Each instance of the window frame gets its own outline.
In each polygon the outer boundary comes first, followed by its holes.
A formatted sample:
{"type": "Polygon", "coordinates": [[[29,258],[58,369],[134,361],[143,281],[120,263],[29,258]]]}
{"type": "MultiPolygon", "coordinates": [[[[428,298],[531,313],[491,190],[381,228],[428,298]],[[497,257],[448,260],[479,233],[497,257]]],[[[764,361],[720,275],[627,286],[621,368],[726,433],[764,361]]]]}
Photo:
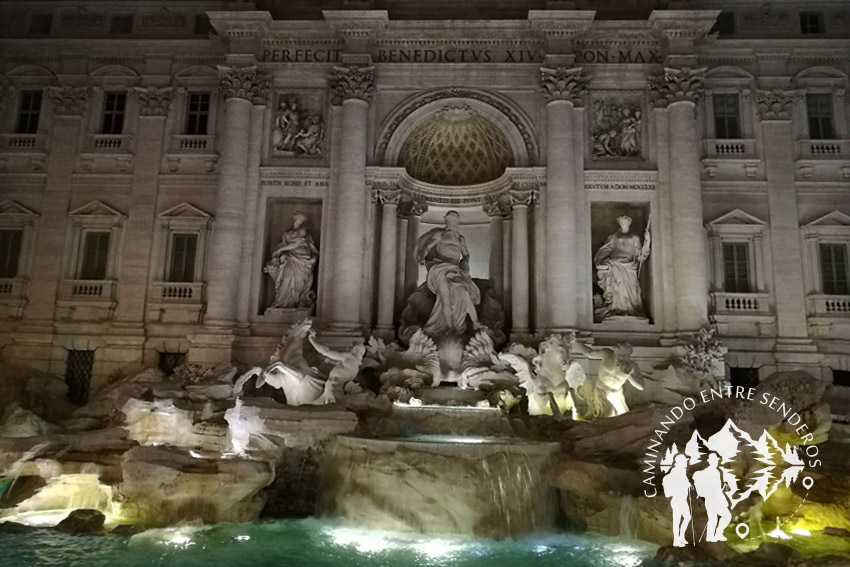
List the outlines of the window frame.
{"type": "MultiPolygon", "coordinates": [[[[185,114],[183,122],[184,124],[182,131],[183,135],[192,136],[205,136],[209,135],[212,110],[212,93],[205,91],[197,91],[193,90],[186,93],[185,102],[185,114]],[[206,111],[192,110],[192,96],[206,96],[206,111]],[[203,132],[191,131],[190,125],[194,117],[201,117],[202,115],[204,119],[203,126],[203,132]]],[[[197,124],[194,125],[197,129],[197,124]]]]}
{"type": "Polygon", "coordinates": [[[16,276],[12,278],[0,278],[7,283],[17,284],[18,291],[11,294],[10,299],[18,299],[26,296],[25,288],[30,276],[37,224],[40,215],[12,200],[0,201],[0,230],[18,230],[22,231],[16,276]]]}
{"type": "Polygon", "coordinates": [[[18,95],[17,112],[15,118],[15,124],[14,128],[16,134],[30,135],[39,133],[43,120],[44,98],[44,94],[42,89],[22,89],[18,95]],[[38,95],[38,108],[25,110],[23,109],[25,97],[29,95],[38,95]],[[22,129],[22,120],[25,114],[30,117],[34,114],[35,128],[22,129]]]}
{"type": "Polygon", "coordinates": [[[111,90],[103,92],[103,100],[101,108],[101,125],[99,130],[99,134],[108,135],[124,135],[127,123],[127,105],[128,99],[127,92],[123,91],[118,91],[111,90]],[[110,99],[111,96],[121,97],[122,104],[120,109],[109,109],[110,99]],[[120,127],[116,128],[114,121],[120,118],[120,127]],[[110,119],[110,131],[107,131],[107,120],[110,119]]]}
{"type": "Polygon", "coordinates": [[[98,228],[83,229],[80,240],[80,249],[77,254],[77,266],[75,272],[76,276],[74,279],[82,281],[107,281],[106,276],[110,257],[113,244],[112,239],[111,231],[98,228]],[[89,267],[86,266],[87,253],[89,249],[89,237],[96,235],[106,235],[107,241],[105,256],[102,261],[102,271],[103,273],[101,277],[84,277],[89,267]]]}
{"type": "MultiPolygon", "coordinates": [[[[835,103],[835,98],[832,92],[823,92],[814,90],[805,93],[804,102],[804,106],[808,139],[815,140],[832,140],[837,139],[835,103]],[[829,113],[828,115],[829,136],[815,136],[812,127],[813,123],[813,119],[824,120],[827,116],[821,115],[813,116],[810,110],[810,101],[816,99],[813,97],[822,97],[821,100],[827,100],[826,107],[829,113]]],[[[824,134],[821,130],[818,134],[824,134]]]]}
{"type": "Polygon", "coordinates": [[[818,12],[804,11],[799,13],[800,31],[800,35],[823,35],[826,33],[824,13],[818,12]],[[817,30],[805,29],[810,26],[810,20],[812,17],[817,24],[817,30]],[[804,18],[807,23],[804,25],[804,18]]]}
{"type": "Polygon", "coordinates": [[[768,293],[769,287],[767,277],[771,272],[768,237],[768,223],[739,209],[735,209],[706,224],[708,234],[712,289],[714,293],[746,294],[755,295],[768,293]],[[747,245],[747,264],[749,287],[749,292],[725,291],[725,270],[723,248],[725,243],[742,243],[747,245]]]}
{"type": "Polygon", "coordinates": [[[73,281],[97,281],[110,282],[116,280],[119,269],[120,252],[122,248],[122,240],[123,224],[126,219],[125,215],[100,201],[93,201],[76,209],[68,214],[71,221],[69,229],[70,233],[66,250],[66,256],[65,279],[73,281]],[[85,235],[92,232],[110,232],[105,274],[103,280],[80,280],[85,235]]]}
{"type": "MultiPolygon", "coordinates": [[[[185,231],[179,230],[169,230],[168,241],[169,239],[166,256],[166,262],[164,277],[164,282],[169,283],[196,283],[196,276],[199,266],[199,257],[198,253],[201,236],[199,231],[185,231]],[[194,237],[194,245],[193,258],[191,264],[191,273],[192,277],[189,279],[175,279],[174,272],[174,266],[175,244],[177,237],[194,237]]],[[[182,269],[185,271],[186,267],[189,263],[184,260],[182,269]]]]}
{"type": "MultiPolygon", "coordinates": [[[[192,284],[201,285],[206,283],[206,259],[213,217],[202,210],[186,202],[184,202],[162,212],[158,216],[157,221],[159,228],[154,237],[154,256],[152,260],[151,281],[156,286],[175,284],[192,284]],[[197,241],[195,255],[193,282],[169,282],[169,274],[173,244],[173,238],[174,234],[197,235],[197,241]]],[[[150,301],[157,301],[160,299],[152,296],[150,301]]]]}
{"type": "Polygon", "coordinates": [[[750,242],[745,240],[736,241],[730,238],[722,240],[721,246],[723,277],[723,293],[746,294],[752,293],[753,286],[752,265],[752,252],[750,248],[750,242]],[[738,272],[741,263],[736,251],[742,249],[744,253],[743,269],[745,278],[741,278],[738,272]],[[727,250],[733,250],[733,256],[732,261],[735,273],[730,275],[727,269],[729,262],[727,255],[727,250]],[[737,289],[740,284],[747,289],[737,289]],[[736,289],[729,289],[730,286],[736,289]]]}
{"type": "MultiPolygon", "coordinates": [[[[846,242],[840,241],[826,240],[818,241],[818,255],[817,259],[819,268],[818,273],[820,277],[820,288],[824,295],[837,296],[850,296],[850,281],[847,280],[850,275],[850,265],[847,264],[850,259],[850,245],[846,242]],[[839,289],[827,290],[828,285],[825,275],[825,266],[823,260],[823,254],[825,247],[836,248],[840,248],[843,253],[843,269],[844,273],[843,284],[843,291],[839,289]]],[[[829,282],[832,283],[841,283],[839,282],[829,282]]]]}
{"type": "MultiPolygon", "coordinates": [[[[731,139],[738,140],[744,138],[742,125],[741,96],[738,91],[732,92],[724,90],[719,90],[711,93],[712,107],[712,115],[715,139],[731,139]],[[728,114],[722,114],[718,117],[718,106],[717,101],[723,98],[729,99],[734,96],[735,102],[734,106],[735,110],[734,116],[736,132],[734,136],[729,136],[727,131],[722,133],[728,135],[721,135],[718,128],[720,119],[727,119],[732,116],[728,114]]],[[[723,125],[728,127],[728,124],[723,125]]]]}

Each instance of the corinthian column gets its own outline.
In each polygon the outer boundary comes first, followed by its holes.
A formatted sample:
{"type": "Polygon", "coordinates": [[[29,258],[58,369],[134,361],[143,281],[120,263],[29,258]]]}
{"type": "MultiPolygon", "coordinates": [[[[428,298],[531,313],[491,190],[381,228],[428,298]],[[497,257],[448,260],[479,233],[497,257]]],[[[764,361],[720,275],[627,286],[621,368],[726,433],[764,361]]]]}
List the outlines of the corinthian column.
{"type": "Polygon", "coordinates": [[[376,188],[373,193],[373,200],[382,206],[382,220],[380,242],[380,251],[378,289],[377,330],[381,334],[391,337],[393,333],[393,323],[397,261],[398,235],[397,230],[398,226],[397,211],[401,193],[398,189],[376,188]]]}
{"type": "Polygon", "coordinates": [[[226,106],[222,141],[216,211],[209,258],[206,322],[210,325],[228,327],[235,323],[241,258],[245,197],[251,133],[251,109],[254,104],[265,104],[271,85],[271,77],[260,73],[255,67],[235,68],[219,67],[220,87],[226,106]]]}
{"type": "Polygon", "coordinates": [[[808,339],[805,293],[803,285],[803,263],[799,224],[799,217],[795,178],[796,170],[792,121],[794,99],[791,93],[776,90],[769,92],[761,91],[757,93],[757,103],[764,140],[769,141],[763,149],[768,186],[768,200],[770,224],[770,242],[774,279],[774,292],[779,340],[777,346],[780,351],[790,342],[808,339]]]}
{"type": "Polygon", "coordinates": [[[365,182],[367,114],[373,91],[373,67],[348,66],[335,68],[329,82],[336,104],[343,104],[342,123],[340,130],[337,195],[333,217],[336,222],[334,244],[334,264],[331,268],[331,307],[329,325],[330,331],[342,334],[357,334],[361,326],[360,309],[362,298],[362,284],[368,199],[365,182]]]}
{"type": "Polygon", "coordinates": [[[406,247],[404,271],[404,283],[403,302],[416,289],[419,275],[419,265],[417,262],[415,251],[420,229],[421,218],[428,208],[427,204],[420,201],[410,200],[406,200],[401,203],[400,213],[407,218],[407,224],[406,247]]]}
{"type": "Polygon", "coordinates": [[[703,78],[705,69],[667,67],[662,75],[650,78],[649,86],[657,108],[667,108],[668,117],[670,205],[673,212],[672,223],[672,243],[674,262],[674,292],[677,316],[677,328],[679,332],[697,330],[708,322],[708,281],[706,263],[706,245],[703,233],[703,216],[700,177],[700,163],[695,106],[703,93],[703,78]]]}
{"type": "Polygon", "coordinates": [[[528,208],[538,200],[536,191],[528,189],[513,189],[509,193],[510,202],[512,210],[512,283],[511,290],[512,298],[511,337],[526,335],[530,332],[529,317],[529,293],[530,273],[528,227],[528,208]]]}
{"type": "Polygon", "coordinates": [[[541,68],[541,92],[547,103],[547,181],[545,198],[546,286],[546,299],[549,316],[548,324],[550,332],[564,331],[576,328],[578,322],[576,304],[578,290],[576,210],[577,199],[576,170],[583,167],[583,157],[575,152],[576,137],[581,135],[574,123],[573,108],[581,105],[589,79],[583,76],[581,68],[569,68],[559,67],[554,69],[541,68]]]}
{"type": "Polygon", "coordinates": [[[504,217],[510,213],[510,201],[506,199],[498,199],[484,204],[483,208],[490,220],[490,242],[489,275],[494,287],[494,296],[499,302],[503,302],[504,286],[503,276],[504,272],[504,217]]]}

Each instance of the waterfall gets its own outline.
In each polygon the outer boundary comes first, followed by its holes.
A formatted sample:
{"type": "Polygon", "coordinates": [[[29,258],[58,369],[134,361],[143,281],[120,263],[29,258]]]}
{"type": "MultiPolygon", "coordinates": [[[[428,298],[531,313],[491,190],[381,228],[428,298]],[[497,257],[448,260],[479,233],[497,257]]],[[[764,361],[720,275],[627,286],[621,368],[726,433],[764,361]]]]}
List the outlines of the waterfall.
{"type": "Polygon", "coordinates": [[[620,505],[618,519],[618,535],[627,539],[637,539],[637,516],[638,510],[636,504],[636,499],[630,495],[621,495],[620,500],[620,505]]]}
{"type": "Polygon", "coordinates": [[[556,500],[554,490],[545,477],[547,460],[559,447],[557,443],[533,443],[516,439],[442,436],[425,436],[409,439],[372,439],[338,436],[330,448],[322,467],[318,513],[338,518],[342,523],[361,528],[434,534],[466,534],[499,539],[553,529],[556,515],[556,500]]]}

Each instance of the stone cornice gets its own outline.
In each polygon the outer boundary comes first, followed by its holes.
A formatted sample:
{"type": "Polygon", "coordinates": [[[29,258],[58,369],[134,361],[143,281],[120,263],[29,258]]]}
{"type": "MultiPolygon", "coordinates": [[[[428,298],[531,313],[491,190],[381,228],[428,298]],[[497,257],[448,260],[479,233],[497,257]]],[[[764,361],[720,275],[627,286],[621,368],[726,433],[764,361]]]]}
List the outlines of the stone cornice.
{"type": "Polygon", "coordinates": [[[648,18],[653,30],[669,40],[686,40],[692,42],[696,42],[707,34],[713,26],[720,12],[719,10],[654,10],[648,18]]]}
{"type": "Polygon", "coordinates": [[[210,22],[215,29],[219,36],[229,41],[238,40],[249,40],[258,39],[268,35],[270,30],[270,24],[273,20],[271,14],[265,11],[210,11],[206,13],[210,17],[210,22]]]}

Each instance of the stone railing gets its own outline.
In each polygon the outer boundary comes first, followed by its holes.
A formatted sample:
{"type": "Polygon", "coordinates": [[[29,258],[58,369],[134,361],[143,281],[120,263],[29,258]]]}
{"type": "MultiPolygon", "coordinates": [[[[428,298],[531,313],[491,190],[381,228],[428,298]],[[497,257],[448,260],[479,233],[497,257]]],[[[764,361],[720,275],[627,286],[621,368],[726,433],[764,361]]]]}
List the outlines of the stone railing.
{"type": "Polygon", "coordinates": [[[44,153],[46,145],[46,137],[41,134],[1,134],[0,138],[2,150],[6,151],[21,152],[35,152],[44,153]]]}
{"type": "Polygon", "coordinates": [[[841,317],[845,317],[850,318],[850,295],[813,295],[809,297],[809,309],[810,313],[816,316],[841,317]]]}
{"type": "Polygon", "coordinates": [[[122,134],[92,134],[87,137],[87,147],[89,151],[101,153],[124,153],[132,151],[133,136],[122,134]]]}
{"type": "Polygon", "coordinates": [[[801,159],[850,159],[850,140],[802,140],[798,142],[798,154],[801,159]]]}
{"type": "Polygon", "coordinates": [[[754,158],[756,156],[755,139],[709,139],[704,141],[704,149],[705,157],[720,159],[754,158]]]}
{"type": "Polygon", "coordinates": [[[152,287],[151,300],[155,301],[173,303],[199,303],[203,302],[203,298],[205,282],[154,282],[152,287]]]}
{"type": "Polygon", "coordinates": [[[116,282],[111,280],[65,280],[60,284],[59,298],[65,300],[79,300],[112,301],[115,296],[115,292],[116,282]]]}
{"type": "Polygon", "coordinates": [[[23,297],[25,293],[26,283],[25,278],[2,278],[0,281],[0,300],[7,299],[15,299],[23,297]]]}
{"type": "Polygon", "coordinates": [[[758,293],[738,293],[716,292],[711,294],[712,298],[713,310],[715,314],[738,315],[770,315],[769,295],[758,293]]]}
{"type": "Polygon", "coordinates": [[[170,153],[212,153],[214,150],[214,135],[173,135],[171,139],[170,153]]]}

